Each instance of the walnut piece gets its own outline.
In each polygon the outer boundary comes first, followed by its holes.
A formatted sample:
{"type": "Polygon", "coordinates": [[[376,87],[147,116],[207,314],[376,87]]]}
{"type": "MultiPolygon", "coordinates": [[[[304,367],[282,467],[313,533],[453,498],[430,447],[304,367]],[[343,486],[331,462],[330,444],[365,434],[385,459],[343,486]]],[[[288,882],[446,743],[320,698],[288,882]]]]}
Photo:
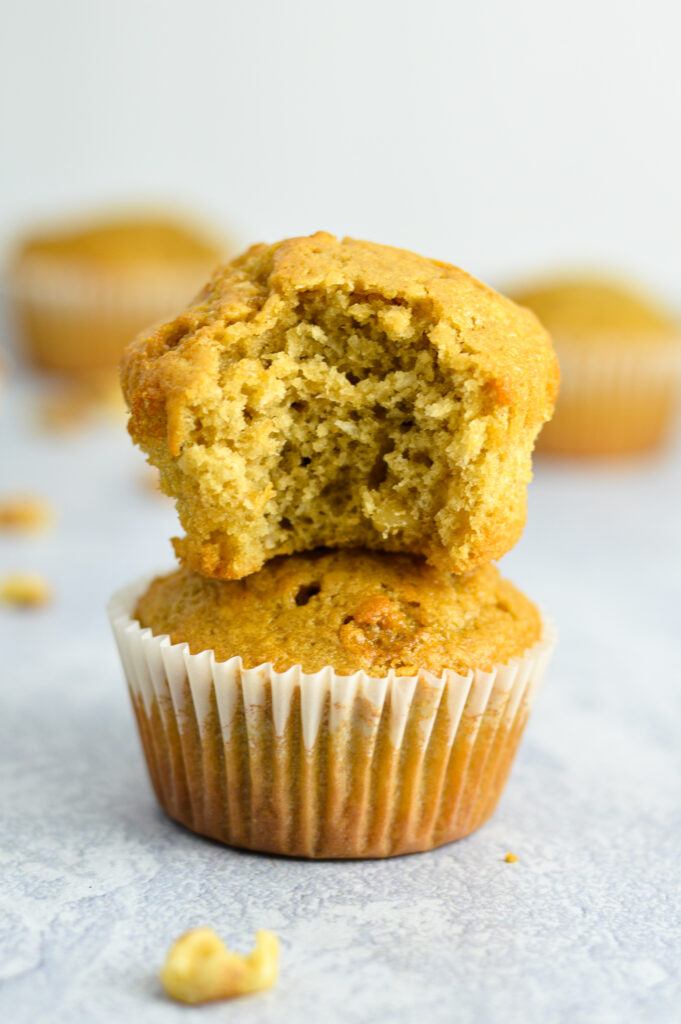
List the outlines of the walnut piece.
{"type": "Polygon", "coordinates": [[[39,411],[39,422],[43,429],[50,433],[64,434],[88,428],[103,417],[119,419],[125,414],[125,405],[116,374],[106,373],[94,374],[68,382],[63,381],[48,394],[43,397],[39,411]]]}
{"type": "Polygon", "coordinates": [[[0,602],[4,602],[18,606],[29,607],[38,607],[46,604],[51,600],[52,594],[49,584],[38,574],[26,572],[16,572],[3,576],[0,580],[0,602]]]}
{"type": "Polygon", "coordinates": [[[91,417],[91,406],[88,395],[83,389],[75,385],[69,386],[64,384],[59,386],[56,390],[42,398],[39,410],[39,419],[40,425],[47,433],[66,433],[82,429],[87,424],[91,417]]]}
{"type": "Polygon", "coordinates": [[[51,506],[44,499],[29,495],[18,495],[0,499],[0,530],[17,531],[42,531],[51,525],[53,516],[51,506]]]}
{"type": "Polygon", "coordinates": [[[251,953],[244,955],[229,950],[212,928],[196,928],[182,935],[171,948],[160,974],[162,985],[170,997],[183,1003],[194,1004],[230,998],[272,987],[278,978],[279,944],[277,936],[268,930],[256,932],[256,945],[251,953]]]}

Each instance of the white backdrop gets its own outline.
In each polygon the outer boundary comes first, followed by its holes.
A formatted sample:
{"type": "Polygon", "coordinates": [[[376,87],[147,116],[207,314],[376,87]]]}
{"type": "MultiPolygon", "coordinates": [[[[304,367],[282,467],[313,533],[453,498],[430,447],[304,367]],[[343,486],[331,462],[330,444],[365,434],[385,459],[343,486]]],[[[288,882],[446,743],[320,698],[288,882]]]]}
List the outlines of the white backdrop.
{"type": "Polygon", "coordinates": [[[242,2],[151,0],[5,0],[0,6],[1,145],[0,244],[30,220],[105,202],[155,199],[185,202],[231,229],[240,244],[322,229],[402,245],[461,265],[493,283],[502,283],[538,269],[564,264],[604,265],[640,276],[681,305],[681,117],[680,9],[676,2],[657,0],[635,4],[579,0],[559,5],[540,0],[458,2],[351,0],[331,5],[315,0],[242,2]]]}

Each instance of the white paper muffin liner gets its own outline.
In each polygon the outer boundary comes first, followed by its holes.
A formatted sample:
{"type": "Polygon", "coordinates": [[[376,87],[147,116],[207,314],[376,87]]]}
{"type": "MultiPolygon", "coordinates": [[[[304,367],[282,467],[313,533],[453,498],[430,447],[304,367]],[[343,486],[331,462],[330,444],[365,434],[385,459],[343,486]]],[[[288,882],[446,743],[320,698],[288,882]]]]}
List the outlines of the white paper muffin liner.
{"type": "Polygon", "coordinates": [[[145,268],[137,272],[131,269],[123,273],[93,272],[85,268],[36,263],[23,267],[9,276],[9,291],[12,298],[52,308],[72,307],[117,311],[122,303],[125,309],[145,311],[150,308],[163,308],[167,313],[188,303],[210,274],[210,265],[171,266],[160,271],[151,271],[145,268]]]}
{"type": "Polygon", "coordinates": [[[10,272],[7,284],[8,301],[14,313],[18,335],[31,362],[45,369],[77,374],[110,366],[116,369],[124,346],[140,331],[184,308],[209,277],[211,265],[188,264],[156,271],[94,272],[85,267],[64,267],[36,261],[10,272]]]}
{"type": "Polygon", "coordinates": [[[330,666],[310,675],[297,666],[279,673],[269,663],[245,670],[240,657],[217,663],[212,650],[192,655],[186,643],[173,644],[167,635],[155,636],[132,617],[136,602],[151,580],[146,578],[124,587],[112,597],[108,610],[125,671],[152,782],[159,801],[169,815],[194,830],[234,846],[307,857],[376,857],[427,849],[469,834],[491,815],[502,790],[528,714],[555,643],[555,628],[544,617],[542,638],[521,657],[487,671],[474,670],[464,676],[446,670],[440,678],[424,670],[417,676],[337,675],[330,666]]]}
{"type": "Polygon", "coordinates": [[[623,341],[617,336],[602,332],[595,336],[590,344],[566,341],[559,336],[553,338],[561,369],[560,394],[552,420],[543,428],[537,443],[538,450],[580,454],[617,454],[649,449],[662,442],[671,430],[681,399],[681,337],[673,337],[662,343],[659,336],[648,343],[641,339],[634,345],[623,341]]]}

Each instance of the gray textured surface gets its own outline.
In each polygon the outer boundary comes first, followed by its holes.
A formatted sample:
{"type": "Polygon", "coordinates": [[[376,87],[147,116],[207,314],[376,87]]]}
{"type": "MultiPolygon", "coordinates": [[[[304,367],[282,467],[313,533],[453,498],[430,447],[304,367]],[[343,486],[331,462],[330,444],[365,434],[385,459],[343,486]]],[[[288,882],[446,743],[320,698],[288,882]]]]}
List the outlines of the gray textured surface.
{"type": "Polygon", "coordinates": [[[1,491],[38,490],[54,501],[59,516],[55,530],[44,538],[0,539],[0,571],[32,567],[52,579],[57,598],[51,608],[25,613],[0,609],[2,704],[0,720],[0,905],[0,1018],[9,1022],[230,1021],[459,1022],[673,1022],[681,1017],[681,610],[681,451],[612,467],[538,464],[525,538],[503,562],[506,573],[551,611],[560,626],[560,642],[501,805],[491,823],[465,841],[432,853],[384,862],[308,863],[237,853],[195,837],[162,817],[149,788],[104,607],[111,590],[129,579],[170,562],[168,536],[176,530],[172,507],[139,487],[143,464],[121,428],[102,428],[64,440],[50,440],[32,428],[34,395],[25,383],[0,395],[1,491]],[[273,928],[282,940],[281,979],[275,991],[195,1011],[165,1001],[154,976],[172,939],[199,923],[213,925],[235,948],[248,949],[257,927],[273,928]],[[521,858],[512,866],[502,860],[510,848],[521,858]]]}

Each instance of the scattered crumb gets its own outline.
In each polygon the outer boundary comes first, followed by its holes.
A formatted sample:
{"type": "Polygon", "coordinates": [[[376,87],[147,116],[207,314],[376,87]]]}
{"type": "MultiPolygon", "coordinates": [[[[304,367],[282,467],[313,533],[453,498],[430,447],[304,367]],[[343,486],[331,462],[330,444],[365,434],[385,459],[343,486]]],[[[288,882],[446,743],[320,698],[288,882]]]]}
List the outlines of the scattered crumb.
{"type": "Polygon", "coordinates": [[[16,572],[0,577],[0,601],[17,606],[26,607],[36,607],[45,605],[51,600],[52,594],[49,584],[38,574],[27,572],[16,572]]]}
{"type": "Polygon", "coordinates": [[[41,426],[49,432],[64,433],[82,429],[91,425],[97,419],[114,417],[119,420],[125,416],[125,405],[116,374],[106,372],[67,382],[61,381],[54,391],[42,400],[39,417],[41,426]]]}
{"type": "Polygon", "coordinates": [[[230,951],[212,928],[197,928],[184,934],[172,945],[160,974],[161,983],[170,997],[183,1003],[194,1004],[230,998],[272,987],[277,980],[279,961],[279,941],[274,933],[264,930],[256,932],[256,946],[251,953],[244,955],[230,951]]]}
{"type": "Polygon", "coordinates": [[[506,863],[515,863],[519,860],[518,856],[513,853],[513,852],[508,851],[504,859],[506,863]]]}
{"type": "Polygon", "coordinates": [[[48,502],[38,496],[24,495],[17,495],[12,497],[0,498],[0,530],[21,531],[41,531],[47,529],[52,523],[53,518],[52,509],[48,502]]]}
{"type": "Polygon", "coordinates": [[[90,421],[92,414],[92,407],[91,402],[86,391],[76,386],[64,386],[42,399],[39,414],[40,426],[48,432],[66,433],[84,428],[90,421]]]}

